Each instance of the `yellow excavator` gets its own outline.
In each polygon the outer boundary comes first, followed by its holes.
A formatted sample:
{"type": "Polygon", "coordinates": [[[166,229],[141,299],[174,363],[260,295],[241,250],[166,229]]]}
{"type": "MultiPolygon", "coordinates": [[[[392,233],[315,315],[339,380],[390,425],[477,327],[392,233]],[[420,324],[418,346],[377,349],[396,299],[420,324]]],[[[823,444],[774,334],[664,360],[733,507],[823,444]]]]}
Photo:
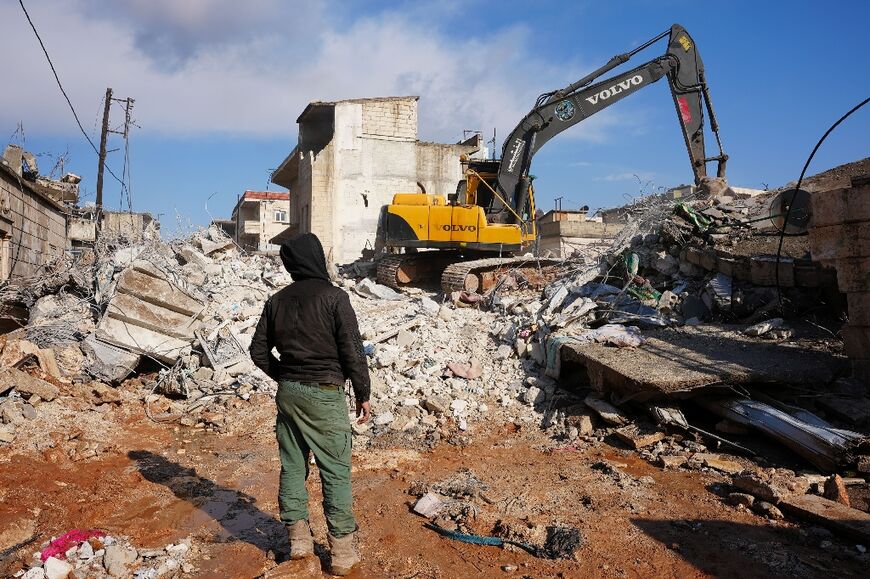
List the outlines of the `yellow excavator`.
{"type": "Polygon", "coordinates": [[[465,179],[459,183],[456,193],[447,196],[421,193],[398,193],[392,203],[382,208],[378,226],[377,246],[393,253],[380,258],[376,275],[380,283],[396,288],[440,275],[442,289],[446,292],[460,291],[483,292],[496,283],[498,274],[506,268],[523,270],[536,268],[541,262],[517,255],[534,249],[536,238],[534,189],[529,171],[533,156],[552,137],[631,94],[663,78],[667,78],[691,162],[696,184],[703,190],[714,192],[725,188],[725,165],[728,157],[723,150],[700,56],[693,40],[683,27],[675,23],[670,29],[629,52],[615,56],[603,66],[561,90],[544,93],[505,141],[500,160],[463,159],[465,179]],[[664,55],[607,79],[595,82],[602,75],[626,62],[634,55],[666,37],[669,45],[664,55]],[[706,157],[704,141],[704,109],[710,115],[710,125],[718,146],[718,156],[706,157]],[[707,175],[707,163],[714,161],[718,164],[716,178],[707,175]]]}

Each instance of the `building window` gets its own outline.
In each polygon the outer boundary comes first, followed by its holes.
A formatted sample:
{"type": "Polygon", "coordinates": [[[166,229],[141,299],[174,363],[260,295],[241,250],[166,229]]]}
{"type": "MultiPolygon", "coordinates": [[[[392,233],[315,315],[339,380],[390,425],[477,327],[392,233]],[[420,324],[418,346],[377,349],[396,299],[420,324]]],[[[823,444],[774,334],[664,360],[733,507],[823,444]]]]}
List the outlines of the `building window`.
{"type": "Polygon", "coordinates": [[[287,211],[285,210],[275,210],[274,213],[274,221],[283,223],[287,222],[287,211]]]}

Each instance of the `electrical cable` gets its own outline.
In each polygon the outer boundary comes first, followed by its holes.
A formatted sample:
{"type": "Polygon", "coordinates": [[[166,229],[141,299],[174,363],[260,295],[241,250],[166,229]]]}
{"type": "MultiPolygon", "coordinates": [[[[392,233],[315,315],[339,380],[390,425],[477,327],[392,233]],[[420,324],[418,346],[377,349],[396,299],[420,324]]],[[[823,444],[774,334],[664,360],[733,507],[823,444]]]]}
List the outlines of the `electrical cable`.
{"type": "MultiPolygon", "coordinates": [[[[802,183],[806,172],[814,156],[822,144],[835,128],[870,101],[870,96],[859,103],[837,120],[824,134],[815,146],[806,161],[796,184],[794,198],[802,183]]],[[[783,312],[782,293],[780,282],[780,267],[781,255],[785,234],[789,220],[793,204],[789,202],[785,215],[782,228],[781,229],[776,257],[775,278],[780,312],[783,312]]]]}
{"type": "MultiPolygon", "coordinates": [[[[99,150],[85,130],[60,80],[57,72],[49,54],[24,4],[23,0],[18,1],[45,55],[52,72],[59,88],[66,101],[81,132],[96,154],[99,156],[99,150]]],[[[104,164],[105,168],[113,178],[117,180],[126,189],[125,184],[112,170],[107,164],[104,164]]]]}

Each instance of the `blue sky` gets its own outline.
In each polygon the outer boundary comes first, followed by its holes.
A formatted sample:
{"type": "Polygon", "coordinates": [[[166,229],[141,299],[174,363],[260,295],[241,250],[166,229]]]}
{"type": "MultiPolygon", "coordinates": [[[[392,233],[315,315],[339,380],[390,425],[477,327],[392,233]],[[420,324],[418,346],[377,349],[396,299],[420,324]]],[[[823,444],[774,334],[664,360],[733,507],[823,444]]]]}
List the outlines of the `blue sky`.
{"type": "MultiPolygon", "coordinates": [[[[692,33],[704,61],[729,163],[729,180],[736,186],[774,187],[795,179],[814,143],[834,120],[870,93],[870,46],[866,32],[870,3],[860,1],[826,2],[707,2],[675,0],[606,2],[314,2],[206,0],[25,0],[87,131],[97,140],[97,121],[105,88],[112,85],[117,97],[134,97],[137,124],[130,141],[133,209],[160,214],[166,231],[172,231],[178,215],[184,223],[202,224],[229,213],[239,192],[267,188],[268,174],[296,144],[295,118],[308,101],[402,94],[420,94],[420,139],[456,142],[467,128],[505,136],[532,105],[538,93],[559,88],[679,22],[692,33]]],[[[691,171],[664,80],[560,135],[539,152],[533,163],[539,206],[548,210],[559,195],[565,207],[620,205],[629,194],[690,182],[691,171]]],[[[66,168],[83,176],[84,199],[93,199],[97,158],[77,129],[16,1],[0,6],[0,45],[9,58],[0,104],[0,130],[8,140],[22,123],[25,147],[41,156],[41,170],[48,173],[57,154],[69,153],[66,168]]],[[[832,135],[816,157],[810,173],[870,155],[870,107],[865,107],[832,135]]],[[[119,186],[108,179],[104,198],[109,208],[121,205],[119,186]]],[[[632,59],[636,65],[665,52],[661,43],[632,59]]],[[[112,152],[108,163],[119,172],[123,153],[112,152]]],[[[115,108],[112,124],[121,122],[121,108],[115,108]]]]}

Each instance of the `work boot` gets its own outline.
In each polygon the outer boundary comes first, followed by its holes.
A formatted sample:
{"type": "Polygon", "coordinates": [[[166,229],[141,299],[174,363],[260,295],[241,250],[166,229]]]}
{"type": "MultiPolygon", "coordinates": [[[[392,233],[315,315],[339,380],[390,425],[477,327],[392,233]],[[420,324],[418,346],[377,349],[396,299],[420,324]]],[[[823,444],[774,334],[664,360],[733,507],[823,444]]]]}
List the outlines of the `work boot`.
{"type": "Polygon", "coordinates": [[[331,571],[332,575],[343,576],[348,575],[356,564],[360,562],[360,557],[356,549],[355,542],[355,533],[351,533],[340,538],[337,538],[329,534],[328,539],[330,547],[332,560],[331,571]]]}
{"type": "Polygon", "coordinates": [[[289,537],[291,555],[291,559],[296,560],[314,555],[314,542],[310,527],[307,520],[299,520],[292,524],[286,526],[289,537]]]}

